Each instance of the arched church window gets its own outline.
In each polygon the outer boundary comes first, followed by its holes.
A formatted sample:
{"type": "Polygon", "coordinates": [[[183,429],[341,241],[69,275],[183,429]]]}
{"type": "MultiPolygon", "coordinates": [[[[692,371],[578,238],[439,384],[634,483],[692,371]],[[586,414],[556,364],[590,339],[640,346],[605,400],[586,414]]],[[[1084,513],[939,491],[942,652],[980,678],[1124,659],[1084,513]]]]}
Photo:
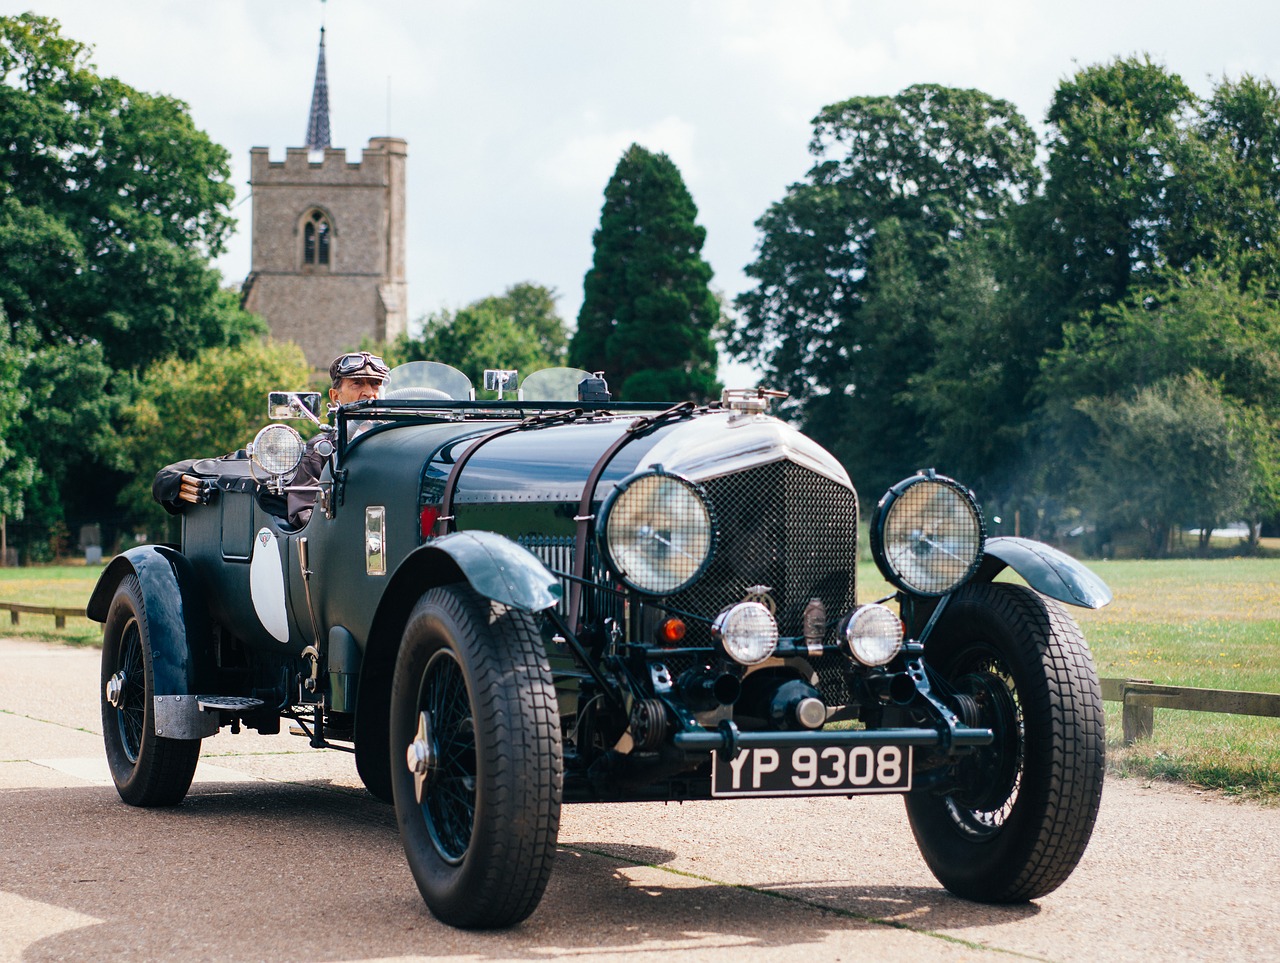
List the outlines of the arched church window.
{"type": "Polygon", "coordinates": [[[304,248],[303,253],[303,265],[329,265],[332,229],[328,220],[321,211],[313,211],[304,224],[303,237],[304,248]]]}

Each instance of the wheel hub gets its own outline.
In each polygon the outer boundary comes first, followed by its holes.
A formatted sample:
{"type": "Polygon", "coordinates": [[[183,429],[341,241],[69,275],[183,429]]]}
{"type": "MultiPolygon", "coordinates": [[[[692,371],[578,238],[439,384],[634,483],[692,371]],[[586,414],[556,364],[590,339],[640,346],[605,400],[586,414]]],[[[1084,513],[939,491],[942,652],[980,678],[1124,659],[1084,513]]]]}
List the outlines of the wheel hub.
{"type": "Polygon", "coordinates": [[[126,676],[124,670],[119,670],[107,681],[105,695],[109,704],[118,709],[121,707],[122,695],[126,681],[126,676]]]}
{"type": "Polygon", "coordinates": [[[414,779],[415,798],[418,804],[422,805],[424,789],[431,770],[435,764],[435,754],[432,748],[430,714],[422,710],[419,715],[418,727],[414,739],[409,745],[406,759],[408,768],[414,779]]]}
{"type": "Polygon", "coordinates": [[[1009,689],[999,677],[988,672],[975,672],[958,681],[958,687],[965,691],[960,697],[962,715],[977,717],[969,724],[992,729],[995,735],[995,743],[982,749],[960,766],[960,789],[954,794],[957,802],[974,811],[990,811],[1003,805],[1015,790],[1021,761],[1022,748],[1017,709],[1009,689]]]}

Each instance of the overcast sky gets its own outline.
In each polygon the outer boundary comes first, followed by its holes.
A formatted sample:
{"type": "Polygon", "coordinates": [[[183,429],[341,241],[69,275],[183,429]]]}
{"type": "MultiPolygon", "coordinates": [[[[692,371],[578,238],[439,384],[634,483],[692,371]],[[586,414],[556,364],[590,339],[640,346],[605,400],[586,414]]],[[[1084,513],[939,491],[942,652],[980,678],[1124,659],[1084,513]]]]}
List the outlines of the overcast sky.
{"type": "Polygon", "coordinates": [[[322,18],[325,24],[333,144],[355,161],[370,137],[390,134],[408,140],[408,277],[411,320],[442,307],[456,308],[526,279],[556,288],[565,320],[575,320],[607,180],[630,142],[668,154],[678,165],[698,207],[716,288],[732,297],[749,286],[742,269],[753,259],[756,219],[807,171],[810,121],[822,106],[853,96],[893,94],[917,82],[973,87],[1013,102],[1039,131],[1055,87],[1080,67],[1135,53],[1149,53],[1203,95],[1221,78],[1250,73],[1280,81],[1280,4],[1269,2],[1042,0],[871,2],[844,0],[328,0],[51,0],[29,5],[0,0],[5,14],[32,9],[61,21],[65,34],[93,46],[97,68],[147,92],[171,94],[189,103],[195,123],[230,151],[240,228],[218,265],[229,282],[241,282],[250,268],[248,176],[249,148],[263,145],[279,160],[288,146],[303,146],[322,18]]]}

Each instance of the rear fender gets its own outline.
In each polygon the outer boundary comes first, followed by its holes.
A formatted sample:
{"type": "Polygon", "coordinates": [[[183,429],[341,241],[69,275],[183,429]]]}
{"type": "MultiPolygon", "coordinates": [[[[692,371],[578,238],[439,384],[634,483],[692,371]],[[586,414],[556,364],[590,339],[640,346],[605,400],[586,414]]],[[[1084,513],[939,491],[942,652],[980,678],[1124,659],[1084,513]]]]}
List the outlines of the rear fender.
{"type": "Polygon", "coordinates": [[[1040,542],[1018,537],[1001,536],[987,539],[984,545],[984,560],[973,580],[990,582],[1007,566],[1019,574],[1033,589],[1051,598],[1068,604],[1094,609],[1101,608],[1113,600],[1112,592],[1102,579],[1083,564],[1065,553],[1040,542]]]}
{"type": "Polygon", "coordinates": [[[140,585],[152,654],[154,694],[160,696],[197,694],[215,690],[216,674],[211,642],[208,610],[192,565],[184,555],[169,546],[143,545],[131,549],[113,558],[101,575],[85,608],[88,618],[105,623],[111,603],[121,582],[130,574],[135,574],[140,585]]]}

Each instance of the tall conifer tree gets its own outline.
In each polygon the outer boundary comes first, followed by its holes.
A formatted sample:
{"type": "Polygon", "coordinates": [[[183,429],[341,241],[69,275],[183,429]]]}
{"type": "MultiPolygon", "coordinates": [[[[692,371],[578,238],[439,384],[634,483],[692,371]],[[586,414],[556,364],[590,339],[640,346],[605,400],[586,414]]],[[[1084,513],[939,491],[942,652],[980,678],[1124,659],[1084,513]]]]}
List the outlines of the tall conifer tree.
{"type": "Polygon", "coordinates": [[[716,351],[710,335],[719,317],[719,302],[708,286],[713,272],[701,255],[706,230],[695,223],[697,209],[676,166],[667,155],[633,144],[624,154],[606,188],[600,226],[594,235],[595,255],[584,282],[584,298],[570,349],[570,363],[590,370],[604,370],[616,398],[622,400],[705,399],[717,395],[716,351]]]}

